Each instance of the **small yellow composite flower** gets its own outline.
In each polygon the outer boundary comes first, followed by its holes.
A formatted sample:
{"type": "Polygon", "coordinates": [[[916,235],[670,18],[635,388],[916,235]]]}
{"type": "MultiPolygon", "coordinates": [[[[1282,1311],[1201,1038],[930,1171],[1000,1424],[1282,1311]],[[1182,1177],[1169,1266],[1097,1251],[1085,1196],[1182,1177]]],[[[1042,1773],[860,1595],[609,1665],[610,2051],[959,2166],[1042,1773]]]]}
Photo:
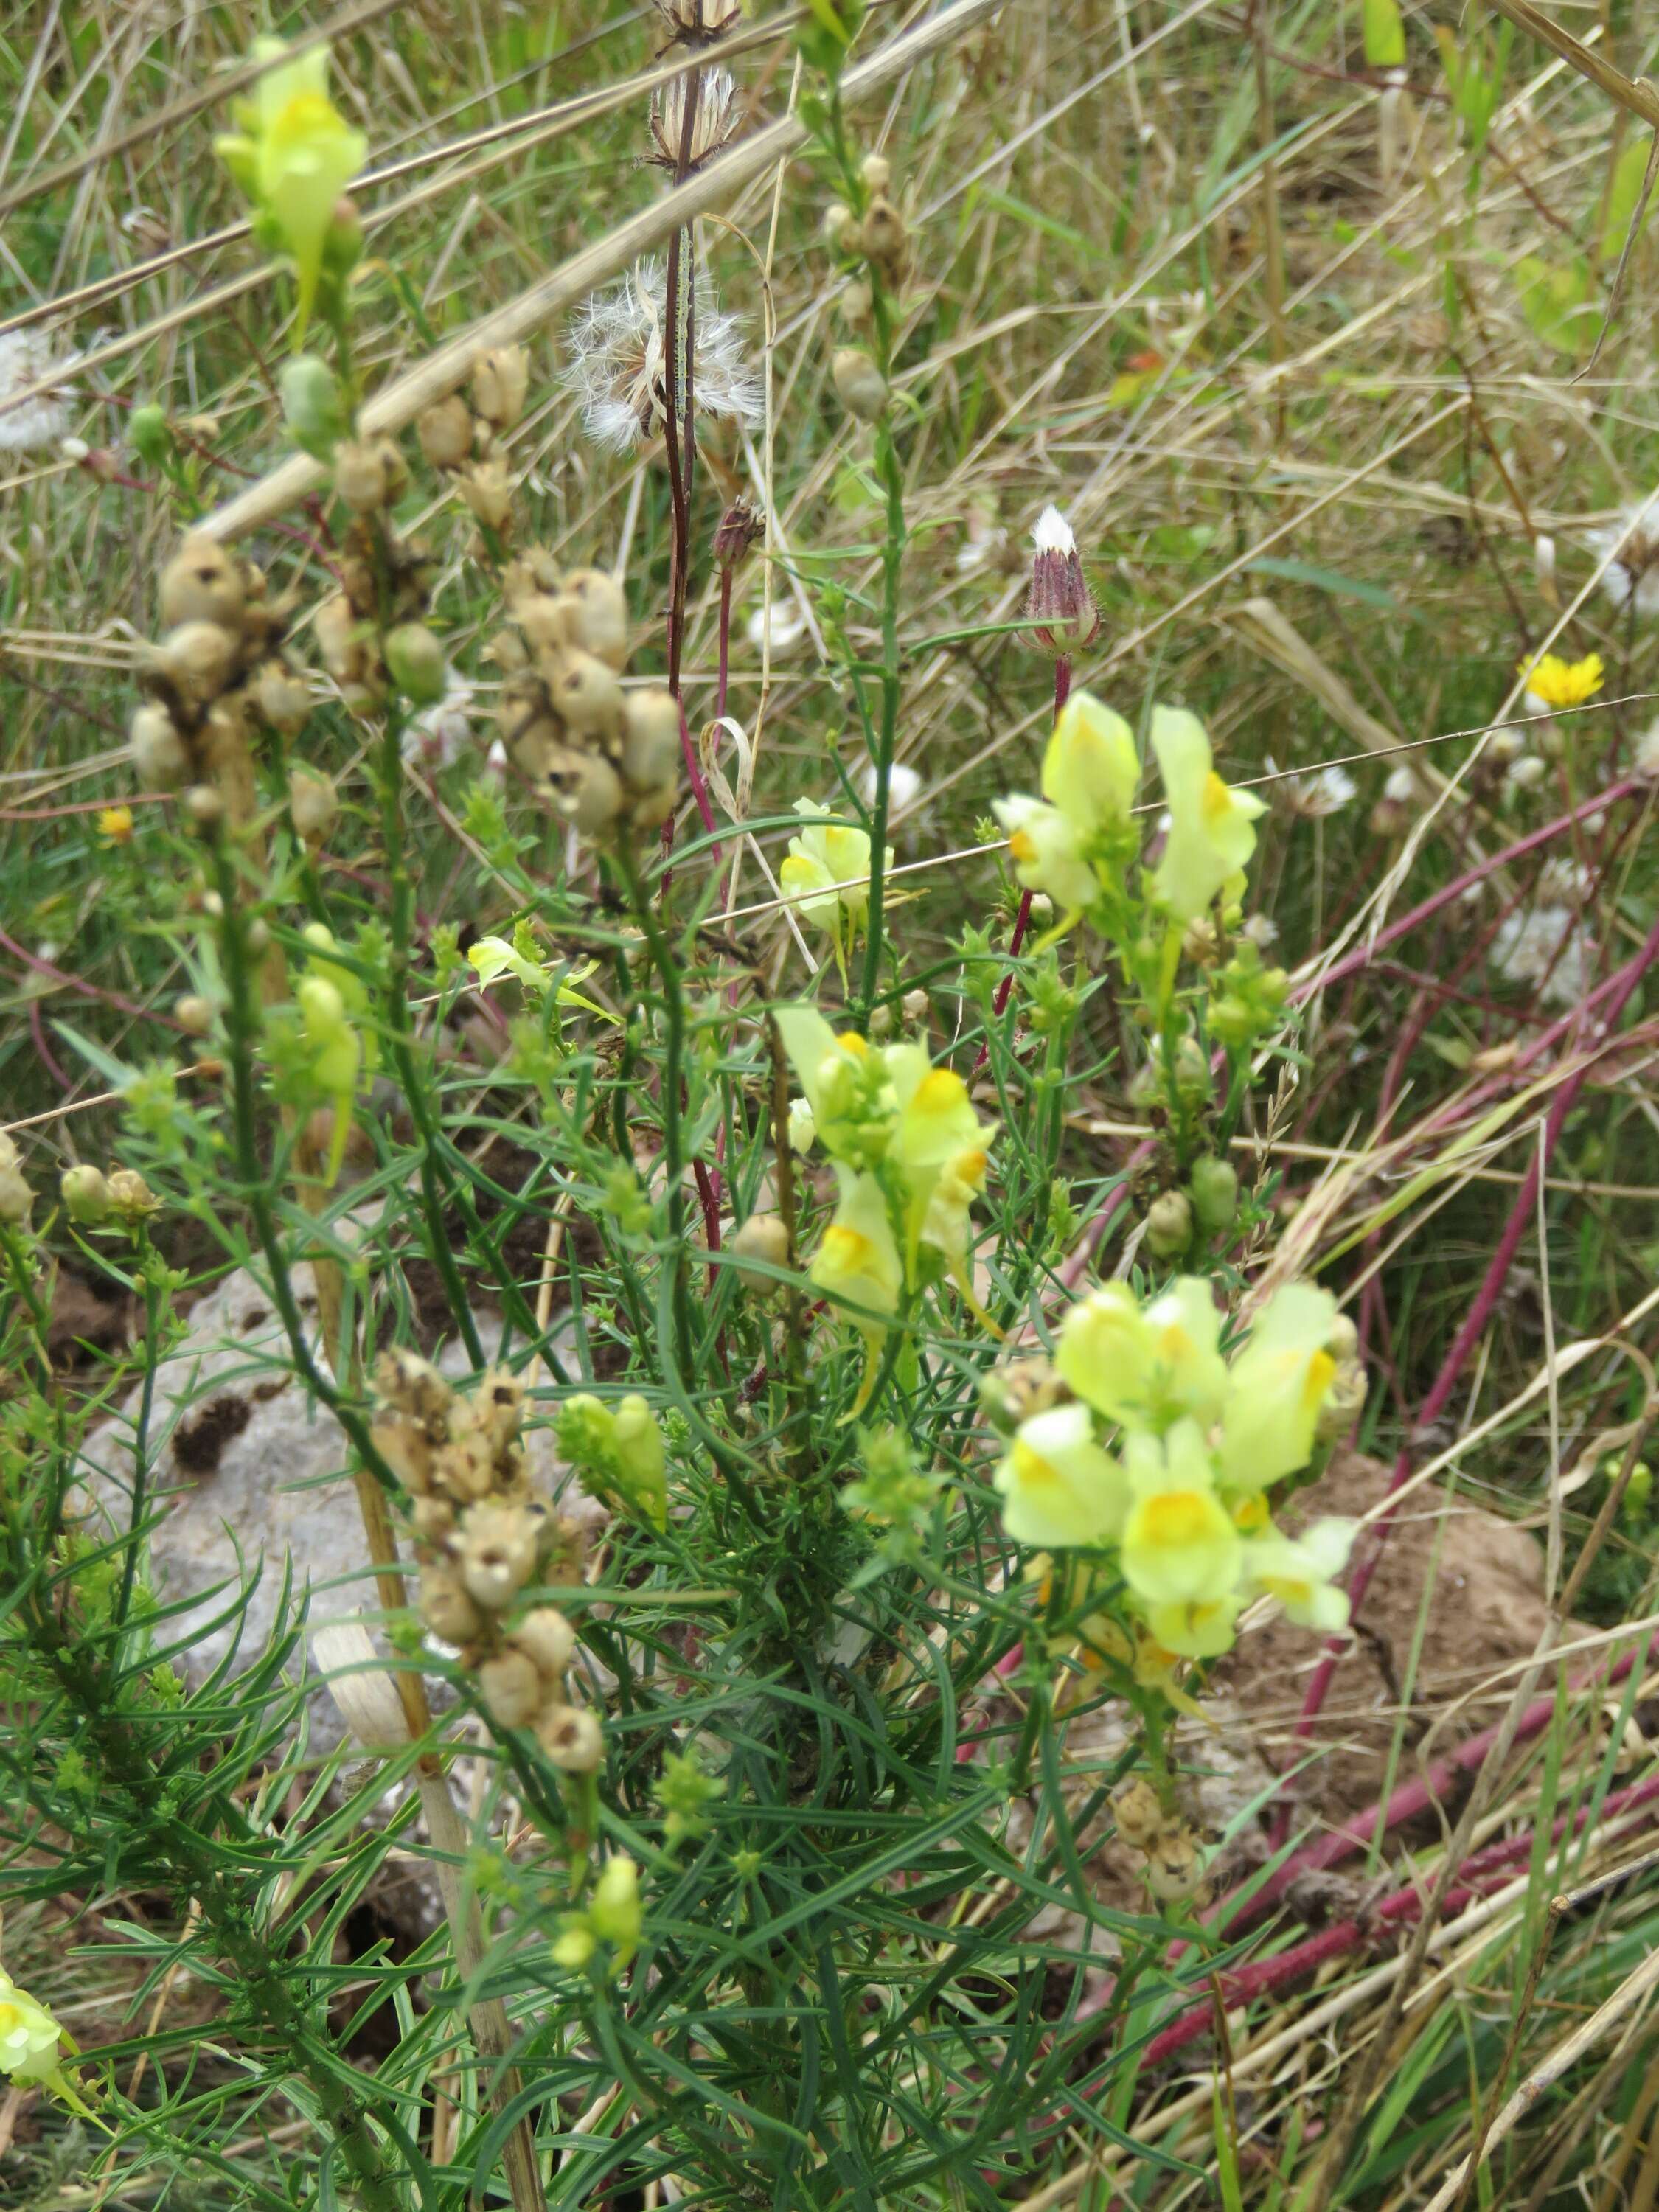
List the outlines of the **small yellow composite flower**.
{"type": "Polygon", "coordinates": [[[327,95],[328,49],[321,43],[286,61],[287,46],[281,39],[262,38],[254,42],[252,60],[267,64],[247,100],[234,103],[238,131],[217,138],[215,149],[248,199],[271,220],[295,264],[298,289],[295,346],[303,337],[320,276],[326,237],[341,194],[367,159],[367,139],[345,122],[327,95]]]}
{"type": "Polygon", "coordinates": [[[1290,1284],[1274,1293],[1256,1318],[1245,1346],[1232,1360],[1222,1423],[1220,1460],[1223,1480],[1231,1488],[1255,1494],[1306,1464],[1315,1444],[1320,1409],[1337,1370],[1328,1346],[1338,1318],[1335,1303],[1329,1294],[1304,1284],[1290,1284]]]}
{"type": "Polygon", "coordinates": [[[1231,1518],[1216,1493],[1212,1457],[1196,1421],[1182,1420],[1162,1440],[1144,1432],[1133,1432],[1124,1440],[1124,1467],[1132,1500],[1121,1539],[1121,1571],[1131,1589],[1146,1607],[1222,1604],[1236,1593],[1243,1547],[1231,1518]]]}
{"type": "Polygon", "coordinates": [[[1346,1565],[1354,1536],[1354,1523],[1342,1520],[1323,1519],[1313,1522],[1298,1540],[1287,1537],[1276,1531],[1247,1541],[1244,1549],[1244,1577],[1251,1592],[1278,1599],[1291,1622],[1329,1633],[1346,1628],[1350,1614],[1346,1593],[1334,1585],[1346,1565]]]}
{"type": "Polygon", "coordinates": [[[124,805],[101,809],[97,817],[97,833],[100,842],[107,848],[125,846],[131,841],[134,826],[132,811],[124,805]]]}
{"type": "Polygon", "coordinates": [[[1139,781],[1140,765],[1133,732],[1126,721],[1085,689],[1073,693],[1057,720],[1045,752],[1041,775],[1042,793],[1085,839],[1127,825],[1139,781]]]}
{"type": "Polygon", "coordinates": [[[1041,1547],[1097,1546],[1116,1538],[1123,1528],[1128,1498],[1122,1470],[1096,1441],[1091,1416],[1085,1407],[1073,1405],[1050,1408],[1023,1423],[993,1479],[1002,1500],[1002,1521],[1007,1534],[1018,1543],[1041,1547]]]}
{"type": "Polygon", "coordinates": [[[1209,1284],[1200,1277],[1182,1277],[1143,1309],[1127,1283],[1113,1282],[1096,1290],[1071,1307],[1061,1326],[1056,1355],[1057,1371],[1075,1394],[1109,1419],[1159,1427],[1186,1415],[1208,1425],[1219,1417],[1227,1389],[1227,1370],[1218,1348],[1220,1322],[1209,1284]]]}
{"type": "Polygon", "coordinates": [[[1530,665],[1520,664],[1528,694],[1548,710],[1579,706],[1599,694],[1604,683],[1604,665],[1601,656],[1593,653],[1576,662],[1569,662],[1554,654],[1545,654],[1530,665]]]}
{"type": "Polygon", "coordinates": [[[1255,846],[1255,821],[1267,809],[1253,793],[1232,790],[1215,771],[1210,741],[1197,717],[1184,710],[1155,708],[1150,739],[1158,761],[1171,821],[1164,853],[1155,872],[1153,890],[1159,904],[1178,922],[1188,923],[1205,914],[1218,894],[1243,874],[1255,846]]]}

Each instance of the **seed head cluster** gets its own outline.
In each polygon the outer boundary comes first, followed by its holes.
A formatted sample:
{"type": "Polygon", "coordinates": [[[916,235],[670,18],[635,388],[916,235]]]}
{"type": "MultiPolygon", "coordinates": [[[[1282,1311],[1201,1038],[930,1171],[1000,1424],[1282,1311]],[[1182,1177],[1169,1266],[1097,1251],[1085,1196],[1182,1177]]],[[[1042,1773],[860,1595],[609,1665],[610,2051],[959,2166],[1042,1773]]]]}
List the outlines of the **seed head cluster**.
{"type": "Polygon", "coordinates": [[[567,1700],[564,1677],[576,1642],[571,1623],[553,1606],[525,1602],[526,1594],[539,1583],[579,1578],[581,1542],[574,1524],[558,1518],[532,1489],[521,1437],[524,1386],[502,1368],[487,1370],[467,1395],[457,1393],[433,1364],[405,1350],[385,1353],[375,1373],[382,1407],[371,1431],[377,1448],[410,1494],[416,1545],[422,1566],[419,1610],[434,1635],[459,1648],[462,1664],[475,1674],[489,1717],[501,1729],[533,1728],[553,1763],[568,1771],[590,1771],[599,1764],[602,1737],[595,1714],[567,1700]]]}

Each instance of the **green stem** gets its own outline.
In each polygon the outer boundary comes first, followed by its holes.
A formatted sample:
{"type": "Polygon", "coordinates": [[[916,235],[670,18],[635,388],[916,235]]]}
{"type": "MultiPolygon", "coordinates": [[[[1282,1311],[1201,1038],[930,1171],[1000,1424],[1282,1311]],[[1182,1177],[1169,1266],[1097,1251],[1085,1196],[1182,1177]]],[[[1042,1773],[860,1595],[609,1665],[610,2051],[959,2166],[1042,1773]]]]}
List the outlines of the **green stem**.
{"type": "MultiPolygon", "coordinates": [[[[884,938],[884,905],[890,779],[896,739],[900,692],[898,627],[902,562],[906,542],[902,473],[889,427],[884,421],[877,428],[877,471],[887,495],[883,559],[881,716],[875,757],[876,787],[872,815],[866,949],[859,1017],[860,1027],[866,1030],[878,994],[884,938]]],[[[886,374],[891,362],[886,315],[878,313],[883,373],[886,374]]]]}

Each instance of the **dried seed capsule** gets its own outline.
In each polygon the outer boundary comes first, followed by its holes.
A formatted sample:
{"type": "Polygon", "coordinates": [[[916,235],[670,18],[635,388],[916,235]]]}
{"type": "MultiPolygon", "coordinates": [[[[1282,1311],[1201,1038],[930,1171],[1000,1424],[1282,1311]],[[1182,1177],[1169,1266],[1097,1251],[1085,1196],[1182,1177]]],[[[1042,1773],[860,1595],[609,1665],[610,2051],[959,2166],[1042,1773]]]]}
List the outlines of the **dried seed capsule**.
{"type": "Polygon", "coordinates": [[[527,393],[531,362],[527,349],[521,345],[510,345],[481,352],[475,362],[472,375],[472,399],[479,415],[496,430],[510,429],[520,418],[527,393]]]}
{"type": "Polygon", "coordinates": [[[359,440],[343,441],[336,448],[334,462],[335,489],[343,502],[353,513],[366,515],[380,512],[388,504],[391,489],[384,452],[380,446],[359,440]]]}
{"type": "Polygon", "coordinates": [[[297,766],[289,772],[289,790],[290,816],[296,833],[308,842],[325,839],[337,819],[340,806],[333,781],[322,772],[297,766]]]}
{"type": "Polygon", "coordinates": [[[523,1652],[507,1650],[485,1661],[478,1670],[479,1686],[492,1716],[503,1728],[520,1728],[533,1722],[544,1703],[543,1680],[532,1660],[523,1652]]]}
{"type": "Polygon", "coordinates": [[[240,634],[246,596],[243,577],[238,563],[217,541],[202,531],[187,533],[176,553],[162,569],[159,582],[158,604],[162,627],[169,629],[194,622],[210,622],[234,637],[240,634]]]}
{"type": "Polygon", "coordinates": [[[557,593],[535,592],[524,595],[513,604],[513,614],[525,641],[536,654],[556,658],[580,642],[576,636],[576,606],[557,593]]]}
{"type": "Polygon", "coordinates": [[[558,674],[549,688],[553,707],[568,731],[580,738],[608,738],[620,730],[623,712],[623,692],[614,672],[592,653],[579,651],[564,655],[558,674]]]}
{"type": "Polygon", "coordinates": [[[116,1169],[109,1174],[106,1188],[112,1212],[129,1223],[134,1223],[160,1210],[161,1202],[138,1171],[129,1169],[116,1169]]]}
{"type": "Polygon", "coordinates": [[[520,1507],[480,1505],[468,1510],[461,1528],[460,1569],[465,1587],[475,1603],[492,1613],[501,1613],[533,1577],[536,1565],[536,1526],[532,1518],[520,1507]]]}
{"type": "Polygon", "coordinates": [[[0,1133],[0,1222],[15,1226],[27,1225],[33,1200],[33,1194],[21,1171],[21,1156],[13,1139],[0,1133]]]}
{"type": "Polygon", "coordinates": [[[376,1420],[370,1428],[371,1441],[394,1474],[412,1492],[420,1496],[430,1490],[432,1476],[432,1446],[421,1424],[407,1415],[376,1420]]]}
{"type": "Polygon", "coordinates": [[[621,758],[623,773],[629,785],[641,792],[677,782],[681,761],[680,708],[672,692],[654,687],[627,694],[624,709],[625,721],[621,758]]]}
{"type": "Polygon", "coordinates": [[[70,1220],[82,1227],[97,1227],[108,1218],[111,1206],[109,1183],[101,1170],[91,1164],[82,1164],[65,1170],[60,1179],[60,1194],[70,1220]]]}
{"type": "Polygon", "coordinates": [[[141,787],[149,792],[177,789],[189,773],[190,761],[185,744],[167,711],[158,704],[138,708],[130,726],[130,746],[136,775],[141,787]]]}
{"type": "Polygon", "coordinates": [[[1146,1242],[1149,1250],[1159,1259],[1175,1259],[1184,1254],[1191,1243],[1194,1229],[1194,1213],[1191,1202],[1183,1192],[1173,1190],[1164,1193],[1149,1208],[1146,1218],[1146,1242]]]}
{"type": "Polygon", "coordinates": [[[187,1035],[198,1038],[207,1035],[211,1026],[213,1016],[212,1004],[205,996],[187,994],[176,1000],[173,1011],[175,1020],[187,1035]]]}
{"type": "Polygon", "coordinates": [[[199,620],[185,623],[167,632],[154,652],[154,665],[159,673],[183,699],[202,706],[217,696],[233,678],[237,653],[237,641],[215,623],[199,620]]]}
{"type": "Polygon", "coordinates": [[[513,483],[501,460],[492,457],[472,465],[458,477],[458,485],[465,504],[481,525],[499,533],[504,531],[511,515],[513,483]]]}
{"type": "Polygon", "coordinates": [[[568,1667],[575,1645],[575,1632],[565,1616],[551,1607],[538,1607],[524,1616],[510,1632],[509,1644],[532,1659],[542,1674],[550,1682],[556,1682],[568,1667]]]}
{"type": "Polygon", "coordinates": [[[467,1644],[483,1631],[483,1617],[461,1579],[447,1568],[429,1567],[422,1572],[420,1587],[420,1611],[429,1629],[444,1641],[457,1644],[467,1644]]]}
{"type": "Polygon", "coordinates": [[[268,726],[285,737],[295,737],[303,730],[311,714],[310,694],[302,678],[277,658],[265,661],[257,672],[250,688],[257,711],[268,726]]]}
{"type": "Polygon", "coordinates": [[[909,255],[908,234],[903,220],[895,204],[883,194],[876,196],[866,209],[861,225],[863,253],[890,288],[900,286],[908,270],[909,255]]]}
{"type": "Polygon", "coordinates": [[[1111,1801],[1118,1833],[1127,1844],[1143,1851],[1148,1851],[1169,1824],[1154,1788],[1141,1777],[1132,1778],[1113,1794],[1111,1801]]]}
{"type": "Polygon", "coordinates": [[[555,1706],[543,1714],[538,1728],[538,1737],[551,1763],[561,1771],[576,1774],[595,1771],[603,1757],[603,1740],[599,1721],[590,1711],[583,1708],[555,1706]]]}
{"type": "Polygon", "coordinates": [[[781,1269],[788,1265],[789,1238],[784,1222],[777,1213],[753,1214],[735,1231],[728,1243],[741,1279],[762,1296],[771,1296],[781,1287],[774,1276],[743,1263],[755,1259],[781,1269]]]}
{"type": "Polygon", "coordinates": [[[560,597],[574,604],[574,642],[619,673],[626,664],[629,647],[626,596],[620,584],[609,573],[597,568],[574,570],[565,578],[560,597]]]}
{"type": "Polygon", "coordinates": [[[416,434],[422,454],[432,466],[448,471],[458,469],[471,458],[474,428],[471,412],[464,397],[453,392],[423,411],[416,419],[416,434]]]}
{"type": "Polygon", "coordinates": [[[548,777],[559,813],[585,836],[598,837],[614,826],[623,808],[623,793],[618,774],[602,756],[562,749],[550,767],[548,777]]]}
{"type": "Polygon", "coordinates": [[[887,384],[873,358],[860,348],[846,347],[836,349],[831,363],[833,382],[844,406],[860,422],[873,422],[884,412],[888,394],[887,384]]]}
{"type": "Polygon", "coordinates": [[[392,682],[404,696],[417,707],[435,704],[446,696],[449,672],[442,645],[434,632],[425,624],[413,622],[399,624],[388,632],[384,641],[384,661],[392,682]]]}

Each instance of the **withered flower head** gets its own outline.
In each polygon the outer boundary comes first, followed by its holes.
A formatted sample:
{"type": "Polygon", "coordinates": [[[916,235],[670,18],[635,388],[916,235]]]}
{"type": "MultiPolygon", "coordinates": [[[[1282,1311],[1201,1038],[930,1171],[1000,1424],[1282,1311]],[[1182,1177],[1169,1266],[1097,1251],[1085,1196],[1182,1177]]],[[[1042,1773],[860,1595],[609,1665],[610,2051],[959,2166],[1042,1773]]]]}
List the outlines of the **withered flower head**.
{"type": "Polygon", "coordinates": [[[652,98],[648,119],[653,149],[645,156],[647,163],[679,172],[684,153],[686,174],[696,173],[731,143],[743,121],[735,81],[729,70],[717,64],[698,71],[688,71],[658,87],[652,98]],[[687,104],[693,84],[697,88],[689,146],[686,140],[687,104]]]}
{"type": "Polygon", "coordinates": [[[1051,504],[1042,512],[1033,534],[1034,555],[1026,616],[1034,625],[1032,642],[1057,659],[1086,649],[1098,634],[1101,617],[1084,575],[1073,532],[1057,507],[1051,504]]]}
{"type": "Polygon", "coordinates": [[[740,15],[739,0],[654,0],[667,32],[669,46],[700,46],[713,44],[734,27],[740,15]]]}
{"type": "Polygon", "coordinates": [[[715,563],[721,570],[734,572],[743,564],[754,544],[764,534],[763,519],[745,496],[738,495],[726,510],[714,536],[713,550],[715,563]]]}

